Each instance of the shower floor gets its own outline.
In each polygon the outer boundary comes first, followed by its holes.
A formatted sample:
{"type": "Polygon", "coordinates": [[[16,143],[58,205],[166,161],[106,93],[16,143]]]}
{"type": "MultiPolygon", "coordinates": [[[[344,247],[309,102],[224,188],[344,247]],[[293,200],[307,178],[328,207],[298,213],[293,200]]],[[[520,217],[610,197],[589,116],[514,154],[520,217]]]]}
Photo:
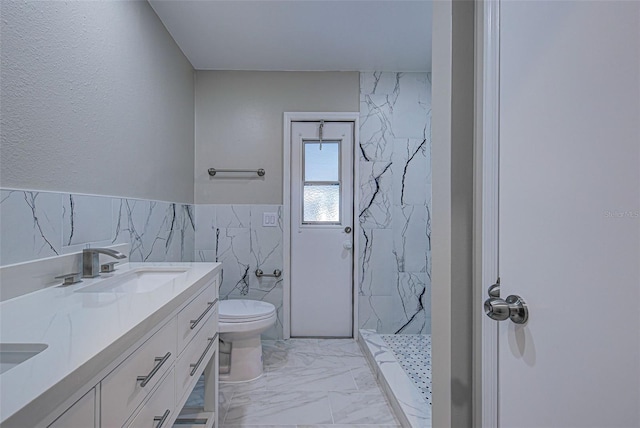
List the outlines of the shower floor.
{"type": "Polygon", "coordinates": [[[400,334],[396,335],[380,335],[384,341],[389,347],[402,367],[421,393],[424,399],[431,405],[432,401],[431,384],[431,335],[419,335],[400,334]]]}
{"type": "Polygon", "coordinates": [[[373,330],[361,329],[359,333],[359,342],[367,358],[402,425],[413,428],[431,428],[432,422],[431,389],[431,335],[399,335],[379,334],[373,330]]]}

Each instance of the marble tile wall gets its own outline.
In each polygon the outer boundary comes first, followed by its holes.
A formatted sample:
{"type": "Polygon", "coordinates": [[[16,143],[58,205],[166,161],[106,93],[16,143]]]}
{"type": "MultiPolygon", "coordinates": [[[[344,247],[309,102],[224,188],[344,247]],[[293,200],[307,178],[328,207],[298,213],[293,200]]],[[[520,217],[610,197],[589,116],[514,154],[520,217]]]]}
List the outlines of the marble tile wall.
{"type": "Polygon", "coordinates": [[[187,204],[62,193],[0,189],[0,265],[6,265],[79,251],[88,244],[95,247],[126,243],[130,244],[129,260],[136,262],[141,261],[194,261],[195,224],[194,205],[187,204]]]}
{"type": "Polygon", "coordinates": [[[264,339],[281,339],[283,335],[283,278],[255,277],[255,271],[260,267],[266,274],[283,268],[283,238],[282,205],[196,205],[196,236],[195,245],[197,261],[213,261],[222,263],[223,269],[220,293],[221,299],[232,298],[245,298],[270,302],[277,308],[277,323],[263,334],[264,339]],[[278,223],[273,227],[263,227],[263,213],[276,213],[278,223]]]}
{"type": "Polygon", "coordinates": [[[360,235],[360,247],[358,266],[360,270],[359,299],[359,319],[361,328],[372,329],[380,333],[430,333],[430,274],[431,270],[430,239],[431,197],[431,87],[430,73],[407,73],[373,72],[361,74],[359,164],[360,205],[359,209],[360,235]]]}

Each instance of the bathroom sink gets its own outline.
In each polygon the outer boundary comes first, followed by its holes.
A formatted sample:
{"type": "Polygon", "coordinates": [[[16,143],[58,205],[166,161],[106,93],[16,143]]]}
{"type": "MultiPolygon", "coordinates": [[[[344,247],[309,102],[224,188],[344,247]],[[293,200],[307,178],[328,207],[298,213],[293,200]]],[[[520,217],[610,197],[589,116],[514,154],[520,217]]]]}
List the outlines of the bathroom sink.
{"type": "Polygon", "coordinates": [[[48,344],[32,343],[0,343],[0,374],[1,374],[20,364],[38,354],[47,348],[48,344]]]}
{"type": "Polygon", "coordinates": [[[118,274],[113,277],[99,281],[94,284],[76,290],[76,292],[85,293],[145,293],[150,292],[164,285],[186,272],[189,269],[179,268],[167,268],[151,267],[149,268],[139,268],[122,274],[118,274]]]}

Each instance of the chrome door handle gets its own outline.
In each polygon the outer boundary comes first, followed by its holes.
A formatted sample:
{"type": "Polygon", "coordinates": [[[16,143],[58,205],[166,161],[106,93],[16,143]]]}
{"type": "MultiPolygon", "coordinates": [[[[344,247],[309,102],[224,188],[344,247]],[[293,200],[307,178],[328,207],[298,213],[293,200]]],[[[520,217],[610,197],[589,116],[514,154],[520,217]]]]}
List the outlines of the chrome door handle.
{"type": "Polygon", "coordinates": [[[520,324],[525,324],[528,319],[528,308],[524,300],[520,297],[516,295],[510,295],[505,300],[498,298],[492,297],[486,300],[484,304],[484,309],[487,316],[493,320],[502,321],[510,318],[513,323],[520,324]]]}

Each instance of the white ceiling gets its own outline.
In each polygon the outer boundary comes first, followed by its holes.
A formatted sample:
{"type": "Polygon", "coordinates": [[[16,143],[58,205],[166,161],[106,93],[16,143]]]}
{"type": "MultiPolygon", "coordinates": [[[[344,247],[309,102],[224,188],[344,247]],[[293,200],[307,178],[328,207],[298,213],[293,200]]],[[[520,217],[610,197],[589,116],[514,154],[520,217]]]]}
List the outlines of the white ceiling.
{"type": "Polygon", "coordinates": [[[382,1],[360,0],[148,0],[151,5],[181,49],[196,69],[221,70],[349,71],[431,71],[431,0],[388,0],[382,1]]]}

